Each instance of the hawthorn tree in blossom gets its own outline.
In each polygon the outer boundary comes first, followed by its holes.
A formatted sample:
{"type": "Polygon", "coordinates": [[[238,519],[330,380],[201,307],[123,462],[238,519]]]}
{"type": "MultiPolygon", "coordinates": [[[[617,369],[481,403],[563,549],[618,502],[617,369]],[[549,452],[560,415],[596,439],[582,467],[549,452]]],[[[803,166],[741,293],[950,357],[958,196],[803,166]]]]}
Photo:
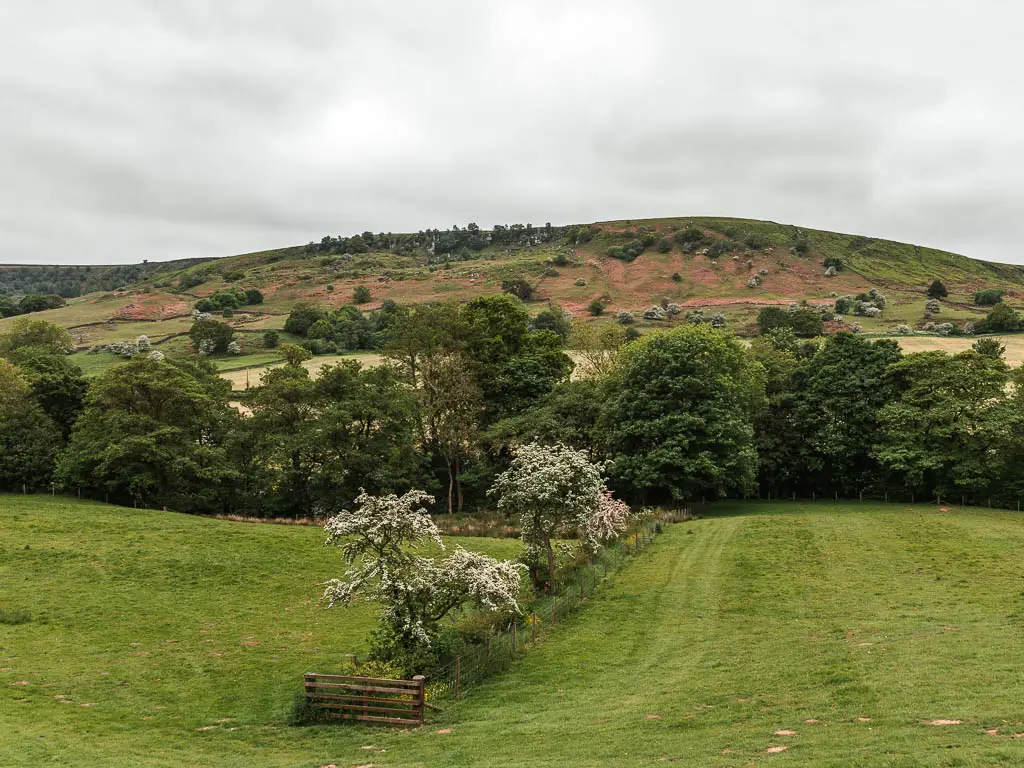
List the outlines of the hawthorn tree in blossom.
{"type": "Polygon", "coordinates": [[[383,608],[381,621],[387,643],[395,645],[402,652],[416,652],[429,647],[437,634],[441,620],[454,610],[468,604],[487,611],[518,613],[521,565],[458,548],[447,556],[438,558],[422,555],[419,550],[426,545],[444,548],[439,531],[429,516],[426,506],[434,503],[434,498],[422,491],[412,490],[401,496],[391,495],[375,497],[362,492],[355,501],[355,508],[333,518],[324,526],[329,536],[324,544],[340,546],[348,569],[342,578],[327,582],[324,596],[331,605],[346,605],[358,600],[379,603],[383,608]]]}
{"type": "MultiPolygon", "coordinates": [[[[597,552],[601,541],[613,538],[628,525],[628,506],[612,499],[601,474],[602,466],[589,461],[586,454],[560,443],[552,446],[534,443],[520,447],[509,468],[498,477],[488,494],[499,497],[498,510],[504,513],[518,515],[528,563],[546,562],[546,583],[549,587],[554,578],[555,566],[554,539],[579,533],[583,538],[585,551],[597,552]]],[[[535,583],[540,581],[534,572],[535,583]]]]}

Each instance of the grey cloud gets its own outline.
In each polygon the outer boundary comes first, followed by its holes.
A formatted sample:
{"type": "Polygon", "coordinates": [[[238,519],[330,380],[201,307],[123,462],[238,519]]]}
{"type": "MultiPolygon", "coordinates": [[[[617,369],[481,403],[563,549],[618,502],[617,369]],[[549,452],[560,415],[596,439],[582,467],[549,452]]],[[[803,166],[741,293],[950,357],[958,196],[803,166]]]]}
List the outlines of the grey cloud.
{"type": "Polygon", "coordinates": [[[60,0],[12,0],[0,7],[0,168],[0,262],[106,262],[230,254],[370,229],[400,231],[469,222],[582,222],[609,218],[698,214],[757,217],[912,241],[995,260],[1020,261],[1023,148],[1015,133],[1024,112],[1014,81],[1023,61],[1013,34],[1022,13],[1007,3],[897,2],[826,3],[810,0],[730,1],[713,4],[642,1],[402,2],[108,0],[94,5],[60,0]]]}

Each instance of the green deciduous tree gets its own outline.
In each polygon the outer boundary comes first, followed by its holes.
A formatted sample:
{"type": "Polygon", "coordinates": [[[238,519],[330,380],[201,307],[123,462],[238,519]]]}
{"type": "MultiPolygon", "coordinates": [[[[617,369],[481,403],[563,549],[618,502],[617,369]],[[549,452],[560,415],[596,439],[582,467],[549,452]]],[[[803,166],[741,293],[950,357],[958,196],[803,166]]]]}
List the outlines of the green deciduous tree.
{"type": "Polygon", "coordinates": [[[929,286],[927,290],[927,295],[933,299],[942,299],[948,297],[948,290],[944,285],[941,280],[935,279],[929,286]]]}
{"type": "Polygon", "coordinates": [[[890,377],[901,394],[879,411],[881,434],[875,453],[879,461],[896,475],[904,486],[924,496],[936,493],[949,496],[964,494],[974,497],[989,493],[998,474],[996,460],[1007,437],[1013,433],[1014,413],[1004,408],[1006,387],[1010,378],[1009,367],[1000,359],[970,350],[956,355],[939,352],[925,352],[908,355],[891,369],[890,377]]]}
{"type": "Polygon", "coordinates": [[[224,449],[224,439],[237,414],[227,403],[231,387],[205,367],[139,357],[109,370],[94,380],[88,392],[84,411],[75,426],[59,464],[59,474],[66,486],[108,496],[113,502],[168,506],[183,511],[219,511],[226,506],[233,474],[224,449]]]}
{"type": "Polygon", "coordinates": [[[0,491],[22,491],[24,487],[30,489],[39,489],[47,487],[53,472],[55,455],[60,446],[61,439],[59,428],[43,411],[35,401],[30,387],[16,367],[7,361],[0,359],[0,491]]]}
{"type": "Polygon", "coordinates": [[[754,418],[765,405],[765,375],[763,367],[748,358],[742,345],[728,334],[700,323],[640,339],[625,347],[611,376],[601,418],[601,428],[614,463],[611,472],[617,486],[641,501],[683,501],[706,496],[716,497],[731,493],[745,494],[753,488],[757,467],[757,455],[754,442],[754,418]]]}
{"type": "Polygon", "coordinates": [[[69,355],[74,349],[74,343],[70,335],[64,328],[45,320],[26,317],[22,317],[13,321],[6,333],[0,334],[0,357],[10,358],[19,351],[33,349],[39,352],[56,355],[69,355]]]}

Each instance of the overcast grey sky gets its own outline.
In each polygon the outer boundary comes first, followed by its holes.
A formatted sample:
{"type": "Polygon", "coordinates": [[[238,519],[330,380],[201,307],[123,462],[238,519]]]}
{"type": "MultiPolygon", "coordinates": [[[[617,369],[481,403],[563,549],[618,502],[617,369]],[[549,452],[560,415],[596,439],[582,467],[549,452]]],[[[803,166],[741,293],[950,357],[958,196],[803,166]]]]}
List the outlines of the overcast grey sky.
{"type": "Polygon", "coordinates": [[[761,0],[705,2],[640,1],[358,2],[303,0],[3,0],[0,14],[0,263],[113,263],[239,253],[365,230],[406,231],[468,223],[575,223],[606,219],[701,214],[752,217],[911,241],[999,261],[1024,262],[1024,100],[1018,80],[1024,66],[1019,30],[1024,13],[1012,2],[761,0]]]}

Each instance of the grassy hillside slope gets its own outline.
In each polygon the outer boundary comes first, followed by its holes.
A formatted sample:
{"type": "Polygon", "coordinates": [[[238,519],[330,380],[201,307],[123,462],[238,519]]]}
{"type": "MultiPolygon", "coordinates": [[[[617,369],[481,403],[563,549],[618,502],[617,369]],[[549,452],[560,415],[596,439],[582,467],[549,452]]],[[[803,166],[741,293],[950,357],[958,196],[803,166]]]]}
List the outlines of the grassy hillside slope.
{"type": "Polygon", "coordinates": [[[500,291],[503,279],[524,278],[535,287],[534,311],[554,302],[581,316],[594,298],[604,299],[609,313],[625,309],[641,310],[664,299],[689,307],[714,307],[726,312],[734,329],[749,327],[759,306],[805,300],[829,303],[832,294],[855,294],[875,288],[886,293],[890,305],[881,320],[861,319],[866,331],[883,331],[903,322],[920,322],[924,309],[924,288],[938,276],[951,290],[940,320],[980,319],[985,310],[969,306],[975,291],[987,287],[1001,288],[1014,303],[1024,295],[1024,266],[977,261],[957,254],[890,241],[746,219],[679,217],[552,228],[547,235],[512,245],[477,243],[478,250],[463,248],[443,255],[430,246],[397,245],[348,254],[343,246],[313,244],[216,259],[174,270],[150,271],[125,291],[91,293],[40,314],[71,329],[81,347],[129,339],[143,332],[158,341],[180,333],[196,299],[230,286],[259,288],[266,296],[266,304],[237,313],[232,322],[245,332],[280,327],[289,309],[299,300],[337,306],[350,303],[356,286],[368,286],[373,297],[366,310],[389,298],[407,304],[463,298],[500,291]],[[609,251],[639,241],[649,242],[644,251],[631,262],[609,256],[609,251]],[[689,227],[700,231],[705,239],[702,248],[686,249],[679,239],[689,227]],[[843,267],[834,278],[825,275],[825,260],[839,261],[843,267]],[[762,284],[750,289],[746,283],[756,273],[762,284]]]}
{"type": "MultiPolygon", "coordinates": [[[[1024,661],[1024,601],[1021,596],[1024,519],[1013,513],[874,504],[722,504],[710,518],[671,527],[605,590],[502,677],[484,685],[422,729],[405,732],[338,726],[288,728],[283,722],[302,671],[327,670],[338,653],[357,647],[371,621],[368,612],[329,612],[315,607],[318,583],[338,570],[336,554],[319,549],[320,531],[293,527],[251,526],[60,500],[0,496],[0,596],[3,606],[34,610],[37,620],[0,629],[0,765],[434,766],[608,765],[1007,766],[1024,762],[1024,661]]],[[[472,544],[507,556],[516,543],[473,540],[472,544]]]]}

